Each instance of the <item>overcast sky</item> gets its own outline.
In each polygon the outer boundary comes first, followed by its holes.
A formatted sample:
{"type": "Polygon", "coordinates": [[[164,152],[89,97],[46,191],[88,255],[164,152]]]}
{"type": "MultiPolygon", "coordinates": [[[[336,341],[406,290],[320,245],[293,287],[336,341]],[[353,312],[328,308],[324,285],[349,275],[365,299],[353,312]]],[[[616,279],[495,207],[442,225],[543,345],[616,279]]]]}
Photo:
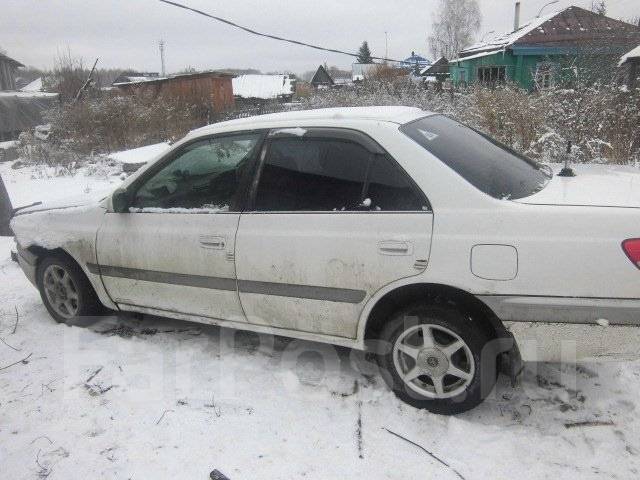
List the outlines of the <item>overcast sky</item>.
{"type": "MultiPolygon", "coordinates": [[[[199,69],[238,68],[255,68],[265,71],[290,71],[298,73],[314,69],[323,62],[347,68],[352,60],[346,56],[321,52],[254,36],[198,15],[152,0],[2,0],[0,20],[0,46],[12,57],[27,65],[50,69],[57,52],[68,48],[89,65],[98,56],[102,67],[119,67],[150,71],[160,71],[158,39],[165,39],[167,71],[177,71],[189,66],[199,69]]],[[[389,57],[399,59],[406,58],[414,50],[431,58],[426,39],[430,31],[432,15],[438,0],[228,0],[175,0],[258,30],[342,50],[355,51],[363,40],[368,40],[374,55],[383,56],[385,51],[385,30],[389,35],[389,57]]],[[[512,29],[514,0],[479,0],[484,21],[481,34],[493,30],[500,33],[512,29]]],[[[608,15],[615,18],[629,18],[640,13],[640,0],[607,0],[608,15]]],[[[522,0],[522,22],[535,16],[547,0],[522,0]]],[[[561,0],[556,4],[546,8],[545,13],[574,4],[588,8],[592,0],[561,0]]]]}

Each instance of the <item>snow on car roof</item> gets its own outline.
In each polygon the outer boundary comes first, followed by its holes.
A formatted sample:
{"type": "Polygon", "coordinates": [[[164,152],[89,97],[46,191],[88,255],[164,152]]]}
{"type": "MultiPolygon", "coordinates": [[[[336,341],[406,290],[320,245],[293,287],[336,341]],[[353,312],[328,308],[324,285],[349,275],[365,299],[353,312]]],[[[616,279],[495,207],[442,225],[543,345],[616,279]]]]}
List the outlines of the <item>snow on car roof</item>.
{"type": "Polygon", "coordinates": [[[397,106],[380,106],[374,107],[328,108],[324,109],[291,111],[244,118],[222,122],[210,125],[194,130],[190,134],[200,134],[228,127],[252,125],[258,125],[262,127],[276,127],[280,124],[288,125],[292,122],[300,121],[329,120],[365,120],[389,122],[403,124],[431,114],[418,108],[397,106]]]}

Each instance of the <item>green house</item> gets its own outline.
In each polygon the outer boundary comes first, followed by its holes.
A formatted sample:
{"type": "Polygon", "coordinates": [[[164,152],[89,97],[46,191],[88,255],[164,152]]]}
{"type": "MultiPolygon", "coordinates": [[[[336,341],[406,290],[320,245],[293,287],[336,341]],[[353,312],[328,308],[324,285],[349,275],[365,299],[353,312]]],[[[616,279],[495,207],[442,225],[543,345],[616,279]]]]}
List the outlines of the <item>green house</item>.
{"type": "Polygon", "coordinates": [[[537,18],[510,33],[487,42],[474,45],[460,52],[459,58],[449,61],[451,80],[455,86],[474,84],[494,85],[511,81],[528,90],[550,88],[559,81],[578,74],[595,76],[615,75],[615,66],[621,55],[640,42],[640,27],[604,16],[575,6],[537,18]]]}

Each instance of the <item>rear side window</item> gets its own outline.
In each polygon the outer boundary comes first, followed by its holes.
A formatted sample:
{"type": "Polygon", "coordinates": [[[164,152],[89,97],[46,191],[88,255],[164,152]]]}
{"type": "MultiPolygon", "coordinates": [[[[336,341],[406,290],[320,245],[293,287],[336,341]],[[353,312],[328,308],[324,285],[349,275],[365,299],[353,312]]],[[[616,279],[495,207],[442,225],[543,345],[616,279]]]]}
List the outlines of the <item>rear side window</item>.
{"type": "Polygon", "coordinates": [[[379,211],[418,211],[429,210],[430,208],[423,196],[419,195],[405,173],[396,166],[393,160],[383,155],[376,155],[371,167],[366,196],[370,201],[372,210],[379,211]]]}
{"type": "Polygon", "coordinates": [[[442,115],[434,115],[412,122],[401,127],[401,131],[427,150],[477,188],[487,194],[499,199],[516,199],[530,196],[545,187],[551,176],[534,162],[495,140],[469,127],[442,115]]]}
{"type": "Polygon", "coordinates": [[[276,138],[272,140],[264,164],[256,194],[255,206],[257,211],[349,211],[358,209],[362,202],[366,177],[371,155],[365,148],[353,142],[320,138],[276,138]]]}

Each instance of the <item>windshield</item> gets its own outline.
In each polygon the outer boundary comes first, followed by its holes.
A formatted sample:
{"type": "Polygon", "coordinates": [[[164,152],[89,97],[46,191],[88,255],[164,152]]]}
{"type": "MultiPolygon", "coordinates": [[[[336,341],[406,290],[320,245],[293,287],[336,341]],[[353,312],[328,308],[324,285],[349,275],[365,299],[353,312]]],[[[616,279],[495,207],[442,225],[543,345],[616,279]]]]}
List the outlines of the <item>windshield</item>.
{"type": "Polygon", "coordinates": [[[519,154],[510,148],[470,127],[462,124],[444,115],[434,115],[417,120],[402,126],[400,130],[440,160],[481,191],[498,199],[516,199],[529,196],[541,190],[551,177],[549,171],[545,171],[543,166],[519,154]]]}

